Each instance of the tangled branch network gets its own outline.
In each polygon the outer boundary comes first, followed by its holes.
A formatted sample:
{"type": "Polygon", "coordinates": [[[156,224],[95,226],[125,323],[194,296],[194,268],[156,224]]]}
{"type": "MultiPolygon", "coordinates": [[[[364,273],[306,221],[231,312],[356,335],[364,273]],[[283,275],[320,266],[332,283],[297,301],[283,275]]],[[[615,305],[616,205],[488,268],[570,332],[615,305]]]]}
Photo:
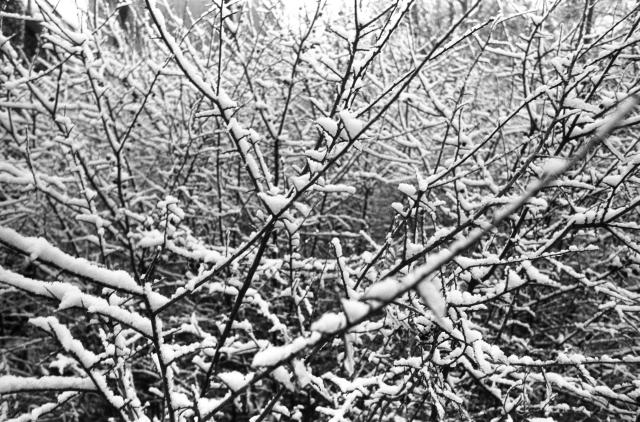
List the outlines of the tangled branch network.
{"type": "Polygon", "coordinates": [[[640,189],[640,4],[623,0],[526,0],[516,1],[356,0],[352,2],[255,0],[214,0],[199,8],[178,2],[94,0],[71,21],[50,0],[0,4],[0,421],[66,420],[165,421],[636,421],[640,415],[640,189]]]}

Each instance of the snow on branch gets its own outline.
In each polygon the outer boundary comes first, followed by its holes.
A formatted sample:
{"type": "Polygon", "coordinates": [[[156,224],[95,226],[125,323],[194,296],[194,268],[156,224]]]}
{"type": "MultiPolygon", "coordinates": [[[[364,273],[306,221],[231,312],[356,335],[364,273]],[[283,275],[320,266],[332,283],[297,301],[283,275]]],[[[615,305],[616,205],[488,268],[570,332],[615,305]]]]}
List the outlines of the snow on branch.
{"type": "Polygon", "coordinates": [[[110,270],[98,266],[82,258],[75,258],[65,253],[52,245],[46,240],[42,238],[30,237],[24,237],[12,229],[7,227],[0,227],[0,242],[8,246],[16,249],[28,256],[32,260],[40,260],[76,275],[92,280],[102,285],[113,289],[135,294],[142,294],[142,289],[127,272],[120,270],[110,270]]]}
{"type": "Polygon", "coordinates": [[[94,391],[97,389],[93,382],[90,378],[84,377],[51,376],[39,377],[24,377],[4,375],[0,377],[0,394],[10,394],[34,391],[94,391]]]}

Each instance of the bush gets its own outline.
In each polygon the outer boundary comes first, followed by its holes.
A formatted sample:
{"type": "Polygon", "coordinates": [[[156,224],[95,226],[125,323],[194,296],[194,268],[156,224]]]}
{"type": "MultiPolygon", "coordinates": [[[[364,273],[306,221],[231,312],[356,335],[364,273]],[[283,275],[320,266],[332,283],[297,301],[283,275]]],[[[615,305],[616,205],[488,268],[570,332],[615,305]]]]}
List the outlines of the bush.
{"type": "Polygon", "coordinates": [[[302,5],[299,10],[273,0],[214,3],[202,16],[178,18],[167,4],[146,3],[110,7],[102,3],[76,28],[41,1],[36,18],[43,26],[37,51],[31,56],[5,34],[0,39],[0,141],[0,245],[0,389],[2,418],[14,421],[50,418],[141,421],[220,420],[635,420],[638,413],[638,279],[640,246],[637,242],[638,169],[638,41],[639,7],[625,1],[521,3],[400,1],[302,5]]]}

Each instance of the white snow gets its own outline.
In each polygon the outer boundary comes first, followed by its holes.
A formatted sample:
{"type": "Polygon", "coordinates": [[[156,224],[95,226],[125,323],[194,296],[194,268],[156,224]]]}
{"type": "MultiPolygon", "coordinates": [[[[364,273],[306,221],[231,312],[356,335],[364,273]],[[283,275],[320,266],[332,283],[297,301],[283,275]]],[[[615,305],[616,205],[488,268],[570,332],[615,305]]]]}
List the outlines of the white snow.
{"type": "Polygon", "coordinates": [[[296,377],[297,381],[301,388],[304,388],[311,383],[311,375],[309,371],[303,361],[299,359],[293,359],[292,364],[293,370],[296,377]]]}
{"type": "Polygon", "coordinates": [[[303,188],[308,184],[310,180],[310,176],[308,173],[304,173],[304,174],[290,178],[291,183],[292,183],[298,192],[302,191],[303,188]]]}
{"type": "Polygon", "coordinates": [[[279,214],[286,207],[290,200],[284,195],[280,194],[275,194],[275,195],[262,192],[257,194],[262,200],[269,209],[273,215],[279,214]]]}
{"type": "Polygon", "coordinates": [[[542,167],[543,171],[546,175],[553,176],[561,174],[565,169],[567,165],[567,161],[563,158],[559,157],[554,157],[547,159],[544,163],[542,167]]]}
{"type": "Polygon", "coordinates": [[[86,349],[79,340],[74,339],[68,328],[60,323],[55,317],[39,317],[29,319],[30,323],[52,334],[57,340],[65,351],[69,352],[76,357],[83,367],[88,369],[98,362],[98,357],[92,352],[86,349]]]}
{"type": "Polygon", "coordinates": [[[353,139],[357,137],[363,129],[366,124],[361,120],[356,117],[355,114],[350,111],[346,110],[339,111],[339,116],[344,126],[347,133],[349,139],[353,139]]]}
{"type": "Polygon", "coordinates": [[[78,287],[68,283],[54,282],[45,282],[25,277],[7,270],[0,267],[0,282],[13,286],[22,290],[46,297],[59,300],[59,309],[64,309],[72,307],[79,307],[87,309],[90,312],[94,312],[111,318],[124,324],[134,329],[147,336],[151,336],[152,332],[151,327],[151,322],[146,318],[134,312],[129,311],[119,306],[110,304],[104,299],[81,292],[78,287]]]}
{"type": "Polygon", "coordinates": [[[145,283],[144,287],[144,291],[152,311],[156,311],[169,302],[169,299],[162,295],[158,293],[153,291],[150,283],[145,283]]]}
{"type": "Polygon", "coordinates": [[[279,382],[286,388],[290,391],[294,391],[295,387],[291,380],[291,375],[283,366],[279,366],[271,372],[271,375],[275,380],[279,382]]]}
{"type": "Polygon", "coordinates": [[[363,302],[352,300],[342,299],[341,303],[346,316],[348,321],[350,322],[358,320],[363,317],[368,313],[370,309],[369,305],[363,302]]]}
{"type": "Polygon", "coordinates": [[[346,319],[344,314],[341,314],[328,312],[324,314],[315,322],[311,326],[311,330],[323,333],[332,333],[338,331],[346,325],[346,319]]]}
{"type": "Polygon", "coordinates": [[[397,213],[402,214],[404,213],[404,208],[402,204],[398,202],[393,202],[391,205],[391,206],[397,213]]]}
{"type": "Polygon", "coordinates": [[[424,249],[423,245],[418,243],[408,242],[407,241],[406,250],[406,258],[409,259],[421,253],[424,249]]]}
{"type": "Polygon", "coordinates": [[[345,184],[328,184],[322,187],[318,186],[315,189],[318,191],[329,193],[346,193],[352,195],[356,193],[356,188],[345,184]]]}
{"type": "Polygon", "coordinates": [[[250,135],[249,131],[241,127],[241,126],[237,121],[235,118],[231,118],[228,124],[228,128],[236,140],[239,140],[245,137],[250,135]]]}
{"type": "Polygon", "coordinates": [[[623,179],[624,178],[620,175],[609,175],[611,176],[607,176],[602,179],[603,183],[604,183],[612,187],[614,187],[620,184],[623,179]]]}
{"type": "Polygon", "coordinates": [[[417,192],[416,188],[412,185],[405,183],[400,183],[398,186],[398,190],[406,195],[410,197],[413,197],[416,193],[417,192]]]}
{"type": "Polygon", "coordinates": [[[217,408],[221,403],[222,399],[203,398],[199,398],[197,402],[198,413],[203,417],[210,415],[213,410],[217,408]]]}
{"type": "Polygon", "coordinates": [[[198,89],[210,99],[218,102],[218,105],[225,110],[225,106],[231,106],[232,102],[223,94],[222,99],[218,98],[211,86],[201,77],[196,69],[184,55],[182,49],[178,43],[168,30],[165,21],[163,13],[156,7],[155,2],[150,2],[148,10],[158,23],[157,26],[162,35],[163,39],[177,62],[188,78],[198,89]]]}
{"type": "Polygon", "coordinates": [[[549,286],[558,287],[560,283],[558,283],[545,274],[541,272],[529,261],[523,261],[521,265],[527,274],[528,277],[534,282],[540,284],[549,286]]]}
{"type": "Polygon", "coordinates": [[[271,346],[255,354],[252,364],[253,367],[267,366],[271,366],[287,359],[294,354],[309,346],[316,344],[322,336],[319,332],[313,332],[308,338],[300,337],[297,338],[287,345],[281,346],[271,346]]]}
{"type": "Polygon", "coordinates": [[[633,95],[626,98],[622,101],[620,103],[613,112],[597,122],[597,127],[595,135],[597,137],[602,137],[618,126],[627,114],[633,110],[639,100],[636,96],[633,95]]]}
{"type": "Polygon", "coordinates": [[[33,377],[21,377],[9,375],[0,376],[0,394],[4,394],[29,391],[43,391],[52,390],[63,391],[67,390],[74,391],[93,391],[97,389],[91,379],[87,377],[57,376],[33,377]]]}
{"type": "Polygon", "coordinates": [[[317,118],[316,122],[321,128],[331,136],[334,137],[336,136],[338,130],[338,126],[337,122],[328,117],[322,117],[318,119],[317,118]]]}
{"type": "Polygon", "coordinates": [[[227,372],[219,373],[218,376],[232,391],[238,391],[245,387],[249,383],[253,377],[253,374],[244,375],[237,371],[227,372]]]}
{"type": "Polygon", "coordinates": [[[308,157],[315,161],[320,162],[321,162],[325,159],[326,155],[326,150],[324,149],[317,150],[313,149],[308,149],[310,150],[306,150],[304,154],[308,157]]]}
{"type": "MultiPolygon", "coordinates": [[[[45,415],[57,409],[61,405],[76,397],[78,393],[70,391],[64,392],[58,395],[55,402],[46,403],[36,407],[30,407],[30,411],[19,416],[10,419],[6,419],[5,422],[34,422],[41,418],[41,416],[45,415]]],[[[148,421],[140,421],[144,422],[148,421]]]]}
{"type": "Polygon", "coordinates": [[[121,270],[111,270],[100,267],[82,258],[75,258],[67,254],[56,248],[43,238],[25,237],[10,228],[0,227],[0,241],[13,247],[21,251],[30,256],[33,260],[38,259],[55,265],[60,268],[81,276],[91,279],[111,288],[137,294],[142,294],[142,289],[129,274],[121,270]]]}
{"type": "Polygon", "coordinates": [[[396,280],[392,279],[387,279],[374,284],[370,287],[366,291],[363,298],[368,299],[375,299],[385,301],[389,300],[396,296],[400,290],[400,285],[396,280]]]}
{"type": "Polygon", "coordinates": [[[417,290],[426,305],[430,308],[439,323],[446,315],[446,302],[437,283],[436,278],[431,280],[427,280],[417,285],[417,290]]]}
{"type": "Polygon", "coordinates": [[[231,99],[227,94],[222,87],[221,87],[218,93],[218,102],[220,107],[224,110],[233,108],[237,107],[237,106],[236,102],[231,99]]]}

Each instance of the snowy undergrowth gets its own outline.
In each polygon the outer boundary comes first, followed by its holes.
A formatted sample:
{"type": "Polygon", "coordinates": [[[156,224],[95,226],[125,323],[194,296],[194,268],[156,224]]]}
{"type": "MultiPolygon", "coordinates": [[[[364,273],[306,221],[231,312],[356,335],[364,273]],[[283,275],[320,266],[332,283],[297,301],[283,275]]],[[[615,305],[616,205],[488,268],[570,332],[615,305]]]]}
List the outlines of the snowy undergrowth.
{"type": "Polygon", "coordinates": [[[638,170],[638,11],[623,1],[578,8],[573,2],[541,2],[525,7],[490,2],[435,7],[428,2],[406,0],[345,6],[344,13],[330,17],[308,4],[298,32],[281,23],[276,2],[219,2],[186,25],[160,1],[130,8],[124,25],[106,4],[85,33],[73,32],[43,2],[38,19],[43,19],[38,56],[28,58],[13,39],[0,37],[0,351],[0,419],[16,421],[66,417],[133,421],[278,420],[635,420],[640,398],[638,336],[640,245],[637,240],[638,170]]]}

